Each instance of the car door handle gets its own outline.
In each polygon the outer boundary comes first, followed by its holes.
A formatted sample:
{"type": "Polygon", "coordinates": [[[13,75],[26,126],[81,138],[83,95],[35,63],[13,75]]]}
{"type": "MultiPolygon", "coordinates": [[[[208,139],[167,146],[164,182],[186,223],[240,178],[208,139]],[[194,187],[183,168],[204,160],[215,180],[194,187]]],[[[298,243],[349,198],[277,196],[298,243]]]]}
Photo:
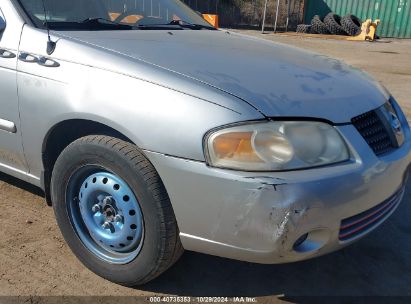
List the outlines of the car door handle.
{"type": "Polygon", "coordinates": [[[38,58],[35,56],[28,53],[20,53],[19,56],[19,60],[25,62],[31,63],[35,63],[38,62],[38,58]]]}
{"type": "Polygon", "coordinates": [[[40,57],[37,62],[40,65],[46,67],[59,67],[60,65],[59,63],[52,59],[45,57],[40,57]]]}
{"type": "Polygon", "coordinates": [[[10,51],[4,49],[0,49],[0,57],[3,58],[9,59],[10,58],[15,58],[16,56],[15,54],[10,51]]]}

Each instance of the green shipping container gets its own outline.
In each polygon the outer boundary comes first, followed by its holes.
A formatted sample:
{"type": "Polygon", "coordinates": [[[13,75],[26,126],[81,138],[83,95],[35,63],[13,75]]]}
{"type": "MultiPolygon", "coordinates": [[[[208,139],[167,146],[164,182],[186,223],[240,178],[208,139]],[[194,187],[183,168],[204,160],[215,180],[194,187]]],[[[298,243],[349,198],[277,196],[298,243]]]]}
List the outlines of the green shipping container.
{"type": "Polygon", "coordinates": [[[381,21],[377,33],[381,37],[411,38],[411,0],[305,0],[305,11],[304,15],[305,23],[309,24],[314,15],[319,15],[323,17],[330,12],[334,12],[342,16],[349,14],[353,14],[359,17],[364,21],[367,19],[380,19],[381,21]]]}

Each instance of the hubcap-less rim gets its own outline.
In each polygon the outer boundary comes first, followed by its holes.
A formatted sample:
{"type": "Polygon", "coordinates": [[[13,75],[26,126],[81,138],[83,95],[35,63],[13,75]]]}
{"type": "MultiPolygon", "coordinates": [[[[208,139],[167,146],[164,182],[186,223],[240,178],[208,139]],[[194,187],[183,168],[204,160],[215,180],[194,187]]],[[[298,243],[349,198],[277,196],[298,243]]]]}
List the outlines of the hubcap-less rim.
{"type": "Polygon", "coordinates": [[[77,196],[72,199],[70,211],[71,219],[78,235],[83,243],[89,250],[100,258],[111,263],[120,264],[124,264],[133,260],[138,254],[141,248],[144,231],[142,213],[138,201],[129,186],[120,177],[108,172],[100,171],[87,176],[86,178],[79,178],[77,183],[75,176],[70,189],[78,192],[77,196]]]}

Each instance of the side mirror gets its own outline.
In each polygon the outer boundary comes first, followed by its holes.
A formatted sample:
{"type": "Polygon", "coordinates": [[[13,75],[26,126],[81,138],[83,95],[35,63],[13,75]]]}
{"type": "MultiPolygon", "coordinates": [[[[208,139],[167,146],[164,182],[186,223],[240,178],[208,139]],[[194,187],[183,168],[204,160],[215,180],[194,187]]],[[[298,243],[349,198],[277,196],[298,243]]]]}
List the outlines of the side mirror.
{"type": "Polygon", "coordinates": [[[2,16],[0,16],[0,33],[4,31],[6,27],[6,23],[2,16]]]}

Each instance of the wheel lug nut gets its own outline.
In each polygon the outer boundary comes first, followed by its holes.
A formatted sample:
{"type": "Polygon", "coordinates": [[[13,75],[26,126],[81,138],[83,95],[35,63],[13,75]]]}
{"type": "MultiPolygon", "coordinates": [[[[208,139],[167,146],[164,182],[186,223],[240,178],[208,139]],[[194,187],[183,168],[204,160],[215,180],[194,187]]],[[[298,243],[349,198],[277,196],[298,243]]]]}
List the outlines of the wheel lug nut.
{"type": "Polygon", "coordinates": [[[93,213],[96,213],[100,211],[100,205],[97,204],[93,206],[92,209],[93,213]]]}
{"type": "Polygon", "coordinates": [[[106,204],[113,204],[113,198],[109,196],[108,196],[104,198],[103,203],[106,204]]]}
{"type": "Polygon", "coordinates": [[[106,222],[101,226],[105,229],[111,229],[111,223],[107,222],[106,222]]]}
{"type": "Polygon", "coordinates": [[[123,217],[120,215],[116,215],[114,219],[115,222],[122,222],[123,221],[123,217]]]}

